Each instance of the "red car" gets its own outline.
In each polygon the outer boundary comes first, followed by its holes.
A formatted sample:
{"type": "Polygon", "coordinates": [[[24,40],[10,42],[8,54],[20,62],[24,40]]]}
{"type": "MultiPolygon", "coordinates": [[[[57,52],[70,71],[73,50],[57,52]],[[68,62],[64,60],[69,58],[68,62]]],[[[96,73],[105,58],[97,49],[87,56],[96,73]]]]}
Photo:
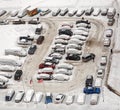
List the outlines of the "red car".
{"type": "Polygon", "coordinates": [[[54,69],[55,69],[55,64],[49,63],[50,62],[46,63],[42,63],[39,65],[39,69],[45,68],[46,67],[50,67],[54,69]]]}

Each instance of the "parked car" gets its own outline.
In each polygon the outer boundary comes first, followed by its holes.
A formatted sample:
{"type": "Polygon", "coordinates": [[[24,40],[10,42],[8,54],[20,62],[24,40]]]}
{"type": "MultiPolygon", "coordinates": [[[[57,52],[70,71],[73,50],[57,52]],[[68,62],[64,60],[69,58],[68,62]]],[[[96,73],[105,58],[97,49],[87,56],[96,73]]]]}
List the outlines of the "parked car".
{"type": "Polygon", "coordinates": [[[60,48],[65,49],[66,46],[62,44],[56,43],[58,44],[53,45],[52,48],[53,49],[55,49],[60,48]]]}
{"type": "Polygon", "coordinates": [[[60,44],[67,45],[68,44],[68,40],[58,39],[57,39],[53,42],[56,44],[60,44]]]}
{"type": "Polygon", "coordinates": [[[104,45],[105,47],[109,47],[111,43],[111,39],[109,38],[105,38],[104,41],[104,45]]]}
{"type": "Polygon", "coordinates": [[[65,48],[56,48],[52,50],[52,54],[54,52],[55,53],[59,53],[63,55],[64,53],[65,55],[65,48]]]}
{"type": "Polygon", "coordinates": [[[82,41],[86,41],[87,37],[82,35],[74,35],[70,38],[77,39],[82,41]]]}
{"type": "Polygon", "coordinates": [[[39,69],[40,69],[48,67],[55,69],[55,64],[48,62],[44,63],[42,63],[39,65],[39,69]]]}
{"type": "Polygon", "coordinates": [[[115,19],[113,17],[112,19],[108,19],[108,24],[107,22],[108,26],[111,26],[115,23],[115,19]]]}
{"type": "Polygon", "coordinates": [[[35,45],[31,45],[28,51],[28,52],[29,55],[33,55],[35,52],[37,48],[37,46],[35,45]]]}
{"type": "Polygon", "coordinates": [[[101,13],[101,9],[99,8],[94,8],[94,12],[93,13],[92,12],[93,16],[97,16],[101,13]]]}
{"type": "Polygon", "coordinates": [[[4,82],[6,83],[10,80],[8,78],[2,75],[0,75],[0,82],[4,82]]]}
{"type": "Polygon", "coordinates": [[[40,24],[40,21],[37,19],[33,19],[29,21],[28,20],[28,24],[40,24]]]}
{"type": "Polygon", "coordinates": [[[67,81],[71,78],[67,75],[63,74],[54,74],[52,75],[53,79],[53,80],[62,81],[67,81]]]}
{"type": "Polygon", "coordinates": [[[57,104],[62,103],[65,98],[65,95],[63,94],[58,94],[55,98],[54,102],[57,104]]]}
{"type": "Polygon", "coordinates": [[[93,83],[93,76],[92,75],[88,75],[86,78],[85,85],[87,87],[92,87],[93,83]]]}
{"type": "Polygon", "coordinates": [[[0,16],[2,16],[6,13],[8,12],[5,10],[0,10],[0,16]]]}
{"type": "Polygon", "coordinates": [[[99,98],[99,94],[92,94],[90,101],[91,106],[92,105],[96,105],[98,102],[99,98]]]}
{"type": "Polygon", "coordinates": [[[68,95],[66,100],[66,104],[69,105],[73,103],[75,98],[75,96],[73,95],[68,95]]]}
{"type": "Polygon", "coordinates": [[[61,11],[61,9],[58,9],[52,12],[52,16],[57,16],[61,11]]]}
{"type": "Polygon", "coordinates": [[[75,9],[71,10],[69,10],[68,15],[70,17],[74,16],[77,12],[77,10],[75,9]]]}
{"type": "Polygon", "coordinates": [[[68,75],[72,75],[72,71],[71,70],[63,69],[56,69],[55,74],[63,74],[68,75]]]}
{"type": "Polygon", "coordinates": [[[51,80],[52,79],[51,74],[37,74],[37,78],[36,76],[37,80],[42,80],[40,79],[47,80],[51,80]]]}
{"type": "Polygon", "coordinates": [[[85,104],[86,95],[84,93],[80,93],[77,98],[77,104],[78,104],[82,105],[85,104]]]}
{"type": "Polygon", "coordinates": [[[12,74],[8,72],[0,72],[0,76],[3,76],[10,79],[11,77],[12,79],[12,74]]]}
{"type": "Polygon", "coordinates": [[[108,19],[113,19],[116,13],[116,9],[114,7],[111,7],[108,9],[107,16],[108,19]]]}
{"type": "Polygon", "coordinates": [[[101,90],[100,92],[100,88],[94,87],[85,87],[83,91],[85,94],[100,94],[101,90]]]}
{"type": "Polygon", "coordinates": [[[101,56],[100,64],[101,66],[105,66],[107,63],[107,56],[101,56]]]}
{"type": "Polygon", "coordinates": [[[40,102],[42,100],[43,94],[42,92],[36,92],[33,99],[33,102],[36,104],[40,102]]]}
{"type": "Polygon", "coordinates": [[[82,19],[76,21],[76,25],[81,23],[88,24],[89,26],[90,22],[86,19],[85,20],[82,16],[82,19]]]}
{"type": "Polygon", "coordinates": [[[72,44],[73,43],[69,44],[65,47],[67,47],[67,49],[74,48],[72,49],[82,50],[82,46],[74,43],[72,44]]]}
{"type": "Polygon", "coordinates": [[[100,78],[96,78],[95,82],[94,83],[94,87],[101,87],[102,85],[102,79],[100,78]]]}
{"type": "Polygon", "coordinates": [[[58,64],[59,62],[59,60],[54,57],[46,57],[45,60],[45,62],[50,62],[54,64],[58,64]]]}
{"type": "Polygon", "coordinates": [[[0,71],[13,72],[16,70],[16,67],[11,65],[0,65],[0,71]]]}
{"type": "Polygon", "coordinates": [[[9,24],[9,21],[7,20],[0,20],[0,25],[5,25],[9,24]]]}
{"type": "Polygon", "coordinates": [[[68,35],[63,35],[65,34],[58,36],[54,39],[58,39],[69,40],[70,38],[70,36],[68,35]]]}
{"type": "Polygon", "coordinates": [[[108,8],[105,8],[101,10],[101,14],[102,16],[106,16],[108,11],[108,8]]]}
{"type": "Polygon", "coordinates": [[[38,44],[42,44],[43,40],[44,42],[45,37],[43,36],[39,36],[36,43],[38,44]]]}
{"type": "Polygon", "coordinates": [[[101,68],[100,67],[97,71],[97,76],[98,78],[102,78],[103,79],[104,78],[105,70],[101,68]]]}
{"type": "Polygon", "coordinates": [[[16,71],[14,75],[14,80],[20,80],[21,77],[23,73],[23,71],[19,69],[17,70],[16,71]]]}
{"type": "Polygon", "coordinates": [[[6,89],[7,88],[7,84],[4,82],[0,82],[0,89],[6,89]]]}
{"type": "Polygon", "coordinates": [[[53,68],[47,67],[46,68],[40,69],[38,70],[38,74],[53,74],[53,68]]]}
{"type": "Polygon", "coordinates": [[[91,60],[95,61],[94,60],[95,58],[95,54],[93,53],[86,53],[88,54],[84,54],[82,57],[82,61],[84,62],[87,62],[91,60]]]}
{"type": "Polygon", "coordinates": [[[82,16],[85,12],[85,10],[83,9],[81,9],[77,11],[76,16],[78,17],[82,16]]]}
{"type": "Polygon", "coordinates": [[[15,20],[11,23],[16,24],[25,24],[26,22],[20,19],[16,19],[18,20],[15,20]]]}
{"type": "Polygon", "coordinates": [[[43,10],[40,12],[40,16],[44,16],[49,14],[51,11],[50,9],[46,9],[48,10],[43,10]]]}
{"type": "Polygon", "coordinates": [[[17,103],[21,102],[24,96],[25,92],[23,91],[18,91],[15,97],[15,102],[17,103]]]}
{"type": "Polygon", "coordinates": [[[60,14],[61,16],[65,16],[69,11],[67,7],[66,9],[61,10],[60,14]]]}
{"type": "Polygon", "coordinates": [[[61,35],[65,35],[63,34],[71,36],[73,35],[73,33],[71,29],[67,29],[63,28],[61,30],[60,28],[58,34],[61,35]]]}
{"type": "Polygon", "coordinates": [[[91,7],[86,10],[85,11],[85,15],[88,16],[89,16],[93,13],[94,9],[95,8],[91,7]]]}
{"type": "Polygon", "coordinates": [[[80,56],[77,54],[67,54],[66,60],[70,60],[79,61],[80,60],[80,56]]]}
{"type": "Polygon", "coordinates": [[[18,10],[14,10],[10,12],[10,16],[13,17],[17,16],[17,15],[19,11],[18,10]]]}
{"type": "Polygon", "coordinates": [[[106,29],[105,32],[105,36],[108,37],[112,37],[113,33],[113,30],[111,29],[106,29]]]}
{"type": "Polygon", "coordinates": [[[11,89],[10,88],[5,96],[5,101],[11,101],[15,93],[15,90],[11,89]]]}
{"type": "Polygon", "coordinates": [[[73,24],[68,22],[62,22],[61,28],[62,27],[63,27],[66,26],[64,27],[68,26],[69,28],[73,28],[73,24]]]}
{"type": "Polygon", "coordinates": [[[75,38],[71,38],[68,42],[68,44],[76,44],[81,46],[84,45],[84,42],[80,40],[75,38]]]}
{"type": "Polygon", "coordinates": [[[65,69],[72,70],[73,69],[73,65],[66,63],[59,63],[56,68],[60,69],[64,68],[65,69]]]}
{"type": "Polygon", "coordinates": [[[52,93],[49,93],[49,92],[45,94],[45,104],[52,103],[53,101],[53,97],[52,93]]]}
{"type": "Polygon", "coordinates": [[[35,31],[35,34],[40,35],[42,31],[42,26],[38,27],[37,27],[35,31]]]}
{"type": "Polygon", "coordinates": [[[28,103],[31,102],[32,98],[33,98],[34,94],[35,93],[33,89],[29,89],[25,92],[24,101],[24,102],[28,103]]]}
{"type": "Polygon", "coordinates": [[[62,59],[62,54],[58,53],[53,53],[49,54],[50,57],[54,57],[56,59],[62,59]]]}

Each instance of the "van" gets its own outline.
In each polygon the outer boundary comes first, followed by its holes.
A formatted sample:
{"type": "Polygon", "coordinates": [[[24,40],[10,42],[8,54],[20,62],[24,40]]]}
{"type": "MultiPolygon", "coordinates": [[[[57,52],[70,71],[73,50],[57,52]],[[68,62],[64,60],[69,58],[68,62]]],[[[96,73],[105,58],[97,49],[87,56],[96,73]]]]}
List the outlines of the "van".
{"type": "Polygon", "coordinates": [[[77,104],[78,104],[82,105],[85,104],[86,95],[84,93],[80,93],[77,98],[77,104]]]}
{"type": "Polygon", "coordinates": [[[16,67],[11,65],[0,65],[0,71],[13,72],[16,70],[16,67]]]}
{"type": "Polygon", "coordinates": [[[4,76],[0,75],[0,82],[8,82],[10,80],[4,76]]]}
{"type": "Polygon", "coordinates": [[[42,43],[44,40],[44,36],[39,36],[36,43],[38,44],[42,44],[42,43]]]}
{"type": "Polygon", "coordinates": [[[100,78],[96,78],[94,85],[96,87],[101,87],[102,85],[102,79],[100,78]]]}
{"type": "Polygon", "coordinates": [[[10,56],[1,56],[0,59],[0,64],[5,65],[19,66],[23,65],[22,64],[22,63],[19,59],[19,58],[14,56],[8,55],[10,56]]]}
{"type": "Polygon", "coordinates": [[[17,56],[24,57],[28,54],[27,53],[23,48],[11,48],[9,49],[5,49],[5,55],[13,55],[17,56]]]}
{"type": "Polygon", "coordinates": [[[99,94],[92,94],[90,101],[91,106],[92,105],[96,105],[98,102],[99,98],[99,94]]]}
{"type": "Polygon", "coordinates": [[[31,89],[27,90],[27,92],[25,94],[24,98],[24,102],[28,103],[31,102],[32,99],[34,94],[34,90],[32,89],[31,89]]]}
{"type": "Polygon", "coordinates": [[[10,88],[5,96],[5,101],[11,101],[15,93],[15,90],[11,89],[10,88]]]}
{"type": "Polygon", "coordinates": [[[23,91],[18,91],[15,97],[15,102],[17,103],[21,102],[22,98],[23,99],[25,92],[23,91]]]}
{"type": "Polygon", "coordinates": [[[71,70],[73,69],[73,65],[66,63],[59,63],[57,66],[58,69],[62,69],[62,68],[66,69],[71,70]]]}
{"type": "Polygon", "coordinates": [[[116,9],[112,7],[108,9],[107,18],[111,19],[114,18],[114,17],[116,13],[116,9]]]}

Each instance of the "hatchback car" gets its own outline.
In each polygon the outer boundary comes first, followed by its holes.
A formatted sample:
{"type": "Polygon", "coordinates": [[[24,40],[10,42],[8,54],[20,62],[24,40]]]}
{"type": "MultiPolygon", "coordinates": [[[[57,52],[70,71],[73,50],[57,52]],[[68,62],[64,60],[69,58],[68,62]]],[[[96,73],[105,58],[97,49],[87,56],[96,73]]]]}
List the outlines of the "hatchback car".
{"type": "Polygon", "coordinates": [[[28,54],[31,55],[33,55],[35,52],[37,48],[37,46],[36,45],[32,45],[32,47],[31,45],[28,51],[28,54]]]}
{"type": "Polygon", "coordinates": [[[95,54],[93,53],[86,53],[88,54],[84,54],[82,57],[82,61],[84,62],[87,62],[91,60],[95,61],[94,60],[95,58],[95,54]]]}
{"type": "Polygon", "coordinates": [[[22,70],[16,70],[15,74],[14,75],[14,80],[20,80],[21,76],[22,76],[23,72],[22,70]]]}
{"type": "Polygon", "coordinates": [[[93,83],[93,76],[92,75],[88,75],[86,78],[85,85],[87,87],[92,87],[93,83]]]}
{"type": "Polygon", "coordinates": [[[54,102],[57,104],[62,103],[65,98],[65,95],[63,94],[58,94],[56,97],[54,102]]]}

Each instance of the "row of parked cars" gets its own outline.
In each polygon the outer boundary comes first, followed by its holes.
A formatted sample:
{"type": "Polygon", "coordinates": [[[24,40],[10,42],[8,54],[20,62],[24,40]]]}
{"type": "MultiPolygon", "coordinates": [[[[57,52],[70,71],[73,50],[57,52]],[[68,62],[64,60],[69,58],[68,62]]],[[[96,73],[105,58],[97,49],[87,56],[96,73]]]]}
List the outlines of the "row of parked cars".
{"type": "MultiPolygon", "coordinates": [[[[44,102],[45,104],[52,103],[58,104],[63,103],[63,101],[68,105],[69,105],[75,102],[78,104],[83,105],[81,104],[85,104],[86,96],[84,93],[80,93],[80,94],[76,96],[74,95],[67,95],[60,93],[59,93],[53,97],[53,94],[52,93],[48,93],[44,94],[41,92],[36,92],[32,89],[28,89],[27,91],[21,90],[16,92],[16,91],[12,89],[8,89],[8,90],[5,96],[5,101],[7,101],[7,102],[12,100],[13,102],[13,100],[17,103],[23,102],[28,103],[32,102],[36,104],[37,104],[41,102],[43,98],[45,98],[45,102],[44,102]],[[13,98],[14,96],[14,100],[13,98]],[[75,100],[76,98],[76,102],[75,100]]],[[[92,98],[91,102],[95,101],[93,99],[92,98]]]]}

